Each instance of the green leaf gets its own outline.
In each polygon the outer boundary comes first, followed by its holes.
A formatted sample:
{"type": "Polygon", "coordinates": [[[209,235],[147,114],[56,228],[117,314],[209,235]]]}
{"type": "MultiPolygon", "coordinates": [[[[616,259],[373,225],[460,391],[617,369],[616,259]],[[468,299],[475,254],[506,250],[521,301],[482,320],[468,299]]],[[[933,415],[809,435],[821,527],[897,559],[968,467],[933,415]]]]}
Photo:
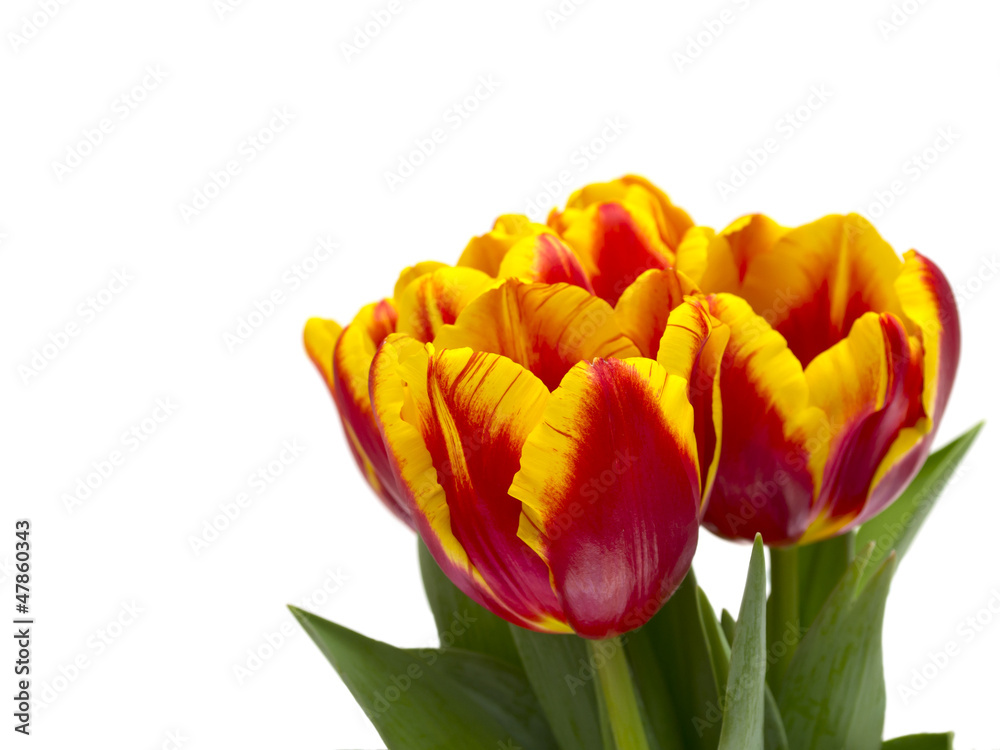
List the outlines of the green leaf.
{"type": "MultiPolygon", "coordinates": [[[[656,669],[661,673],[678,721],[677,726],[683,738],[683,748],[695,750],[717,750],[722,718],[719,686],[716,680],[716,670],[699,599],[697,581],[692,571],[656,615],[640,629],[628,635],[626,650],[634,670],[650,654],[634,647],[641,642],[640,633],[646,638],[656,669]]],[[[640,692],[651,713],[655,711],[655,705],[645,697],[646,683],[637,677],[640,692]]]]}
{"type": "Polygon", "coordinates": [[[799,750],[880,750],[886,701],[882,662],[881,636],[884,610],[896,558],[891,555],[863,588],[859,584],[872,550],[870,544],[861,557],[850,566],[822,608],[812,626],[799,645],[783,681],[778,701],[790,746],[799,750]]]}
{"type": "Polygon", "coordinates": [[[732,615],[725,607],[722,611],[720,620],[722,628],[731,647],[735,634],[736,622],[732,615]]]}
{"type": "Polygon", "coordinates": [[[769,688],[765,683],[765,707],[764,730],[764,745],[767,750],[789,750],[788,740],[777,702],[769,688]]]}
{"type": "MultiPolygon", "coordinates": [[[[787,737],[776,701],[769,687],[765,683],[764,747],[768,750],[789,750],[787,737]]],[[[721,626],[731,647],[735,634],[736,622],[727,610],[723,608],[721,618],[721,626]]]]}
{"type": "Polygon", "coordinates": [[[508,630],[518,650],[529,682],[547,717],[553,733],[562,750],[599,750],[603,747],[597,694],[600,690],[595,690],[596,676],[585,640],[577,636],[536,633],[513,625],[508,625],[508,630]]]}
{"type": "Polygon", "coordinates": [[[390,750],[468,750],[472,748],[496,748],[505,744],[535,749],[556,750],[557,746],[539,705],[523,675],[509,665],[493,657],[459,649],[401,649],[371,639],[294,607],[289,608],[337,671],[376,728],[390,750]]]}
{"type": "Polygon", "coordinates": [[[816,543],[799,547],[799,591],[800,623],[802,628],[807,629],[813,622],[831,592],[840,580],[855,556],[855,532],[848,532],[839,536],[816,543]]]}
{"type": "Polygon", "coordinates": [[[678,723],[678,719],[672,696],[667,684],[667,675],[661,672],[647,629],[640,629],[630,633],[623,637],[640,708],[646,723],[647,735],[650,739],[650,744],[665,750],[685,750],[684,737],[678,723]]]}
{"type": "MultiPolygon", "coordinates": [[[[863,524],[858,531],[858,546],[863,547],[872,542],[876,543],[875,552],[868,571],[872,571],[893,549],[901,557],[906,553],[937,499],[985,424],[980,422],[964,434],[930,456],[916,477],[897,500],[880,514],[863,524]]],[[[863,576],[862,583],[869,577],[863,576]]]]}
{"type": "Polygon", "coordinates": [[[720,696],[722,687],[727,685],[730,659],[730,645],[704,590],[698,587],[697,592],[699,609],[709,645],[716,682],[720,689],[720,696]]]}
{"type": "Polygon", "coordinates": [[[902,737],[887,741],[882,744],[882,750],[953,750],[953,732],[944,734],[921,734],[902,737]]]}
{"type": "Polygon", "coordinates": [[[762,539],[758,533],[754,543],[747,579],[733,640],[719,750],[764,750],[765,683],[767,656],[765,611],[766,603],[766,574],[762,539]]]}
{"type": "Polygon", "coordinates": [[[442,571],[422,541],[418,541],[421,574],[427,597],[437,626],[442,647],[447,648],[452,646],[493,656],[519,669],[523,666],[507,622],[475,602],[455,586],[442,571]]]}

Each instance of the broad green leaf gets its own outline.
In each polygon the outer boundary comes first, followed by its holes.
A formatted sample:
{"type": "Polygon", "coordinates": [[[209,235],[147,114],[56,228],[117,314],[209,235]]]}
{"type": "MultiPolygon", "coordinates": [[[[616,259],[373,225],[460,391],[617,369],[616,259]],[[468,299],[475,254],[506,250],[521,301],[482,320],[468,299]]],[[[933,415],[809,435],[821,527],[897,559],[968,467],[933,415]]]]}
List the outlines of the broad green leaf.
{"type": "Polygon", "coordinates": [[[870,545],[858,560],[850,566],[822,608],[812,626],[799,645],[783,681],[778,701],[790,746],[798,750],[880,750],[886,700],[882,661],[881,635],[885,604],[896,558],[890,555],[865,587],[859,586],[865,564],[871,554],[870,545]]]}
{"type": "MultiPolygon", "coordinates": [[[[633,668],[646,656],[634,650],[633,644],[640,642],[637,636],[640,632],[647,638],[650,652],[670,694],[677,719],[677,726],[683,738],[683,747],[692,750],[717,750],[722,718],[720,695],[712,653],[699,601],[697,581],[692,571],[656,615],[639,630],[629,634],[626,649],[633,668]]],[[[644,698],[650,712],[655,711],[654,704],[644,698]]],[[[638,679],[640,693],[644,693],[645,685],[638,679]]]]}
{"type": "Polygon", "coordinates": [[[985,424],[981,422],[964,434],[931,455],[915,478],[897,500],[880,514],[863,524],[858,531],[858,546],[862,548],[873,541],[876,545],[868,574],[861,579],[863,583],[883,559],[894,549],[899,559],[906,553],[937,499],[985,424]]]}
{"type": "Polygon", "coordinates": [[[745,589],[735,630],[728,673],[728,679],[719,750],[764,750],[765,683],[767,656],[765,611],[766,601],[766,574],[762,539],[758,533],[754,543],[745,589]]]}
{"type": "Polygon", "coordinates": [[[944,734],[921,734],[902,737],[886,741],[882,745],[882,750],[953,750],[953,732],[944,734]]]}
{"type": "Polygon", "coordinates": [[[596,685],[597,677],[590,658],[585,640],[577,636],[536,633],[513,625],[508,625],[508,630],[518,650],[528,679],[547,717],[553,733],[562,750],[599,750],[603,747],[596,685]]]}
{"type": "Polygon", "coordinates": [[[508,746],[556,750],[556,744],[537,700],[521,672],[493,657],[461,649],[401,649],[371,639],[292,606],[292,613],[331,663],[391,750],[465,750],[508,746]]]}
{"type": "Polygon", "coordinates": [[[421,540],[418,545],[421,574],[427,597],[437,626],[442,647],[447,648],[452,646],[493,656],[520,669],[521,661],[507,622],[470,599],[451,582],[437,564],[421,540]]]}
{"type": "Polygon", "coordinates": [[[814,620],[830,593],[835,588],[855,556],[854,532],[848,532],[839,536],[816,543],[799,547],[799,588],[800,624],[803,629],[807,629],[814,620]]]}

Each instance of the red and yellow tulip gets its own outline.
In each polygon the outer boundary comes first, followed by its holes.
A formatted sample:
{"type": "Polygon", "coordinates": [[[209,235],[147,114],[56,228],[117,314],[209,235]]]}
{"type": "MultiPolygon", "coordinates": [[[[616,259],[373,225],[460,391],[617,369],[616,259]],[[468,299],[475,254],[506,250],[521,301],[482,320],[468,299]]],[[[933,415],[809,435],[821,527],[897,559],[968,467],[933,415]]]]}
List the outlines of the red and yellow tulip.
{"type": "Polygon", "coordinates": [[[721,380],[723,424],[721,458],[704,524],[722,537],[752,539],[757,531],[771,545],[816,541],[847,531],[880,512],[901,493],[925,460],[951,390],[959,357],[960,335],[955,300],[946,279],[932,262],[913,250],[902,261],[864,218],[856,215],[826,217],[796,229],[788,229],[759,214],[738,220],[718,234],[700,227],[689,231],[679,252],[704,293],[711,314],[731,329],[721,380]]]}
{"type": "Polygon", "coordinates": [[[442,569],[472,598],[507,619],[530,629],[605,638],[636,628],[654,614],[686,575],[694,552],[700,519],[719,455],[719,367],[729,331],[709,315],[692,280],[671,268],[674,251],[691,220],[645,180],[630,177],[576,193],[565,213],[546,227],[519,216],[501,216],[492,231],[471,241],[455,267],[429,262],[403,271],[392,298],[366,308],[340,333],[333,322],[313,318],[305,329],[306,347],[332,390],[354,455],[370,484],[383,500],[420,534],[442,569]],[[629,246],[638,267],[612,263],[615,244],[629,246]],[[600,242],[590,214],[611,216],[608,241],[600,242]],[[590,221],[587,238],[578,229],[590,221]],[[560,235],[559,226],[578,228],[560,235]]]}

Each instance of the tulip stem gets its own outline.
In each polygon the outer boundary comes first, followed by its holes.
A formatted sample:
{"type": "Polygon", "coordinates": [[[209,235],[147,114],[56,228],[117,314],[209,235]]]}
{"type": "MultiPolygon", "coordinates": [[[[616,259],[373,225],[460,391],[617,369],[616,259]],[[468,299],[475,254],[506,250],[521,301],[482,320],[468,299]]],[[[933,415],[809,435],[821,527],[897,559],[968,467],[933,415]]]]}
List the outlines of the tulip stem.
{"type": "Polygon", "coordinates": [[[650,750],[630,669],[621,639],[616,637],[600,641],[588,641],[592,663],[597,673],[612,732],[617,750],[650,750]]]}
{"type": "Polygon", "coordinates": [[[771,598],[772,608],[769,615],[773,622],[769,623],[769,652],[773,660],[768,678],[772,691],[776,692],[782,681],[797,647],[801,631],[800,622],[800,605],[799,556],[797,547],[793,546],[785,548],[770,547],[771,573],[771,598]]]}

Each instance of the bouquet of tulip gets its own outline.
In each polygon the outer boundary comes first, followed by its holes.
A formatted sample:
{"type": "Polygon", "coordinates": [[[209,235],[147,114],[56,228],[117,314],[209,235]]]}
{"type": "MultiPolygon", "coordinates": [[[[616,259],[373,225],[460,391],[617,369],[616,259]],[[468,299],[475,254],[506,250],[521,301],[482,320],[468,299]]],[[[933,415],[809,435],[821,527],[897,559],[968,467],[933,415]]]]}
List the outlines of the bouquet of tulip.
{"type": "Polygon", "coordinates": [[[832,215],[791,230],[762,215],[744,216],[720,232],[698,226],[648,180],[628,176],[581,189],[543,225],[509,214],[468,245],[455,266],[425,261],[403,271],[391,297],[367,306],[343,329],[331,320],[311,319],[304,333],[307,350],[331,391],[357,465],[387,507],[418,534],[422,577],[441,636],[440,649],[398,649],[293,608],[294,613],[344,680],[391,750],[611,750],[736,749],[929,750],[951,747],[950,733],[883,740],[882,618],[892,573],[979,427],[927,458],[954,382],[961,340],[955,298],[937,266],[914,250],[900,259],[864,218],[832,215]],[[715,611],[690,568],[701,526],[724,538],[753,543],[739,616],[715,611]],[[771,554],[769,594],[763,546],[771,554]]]}

